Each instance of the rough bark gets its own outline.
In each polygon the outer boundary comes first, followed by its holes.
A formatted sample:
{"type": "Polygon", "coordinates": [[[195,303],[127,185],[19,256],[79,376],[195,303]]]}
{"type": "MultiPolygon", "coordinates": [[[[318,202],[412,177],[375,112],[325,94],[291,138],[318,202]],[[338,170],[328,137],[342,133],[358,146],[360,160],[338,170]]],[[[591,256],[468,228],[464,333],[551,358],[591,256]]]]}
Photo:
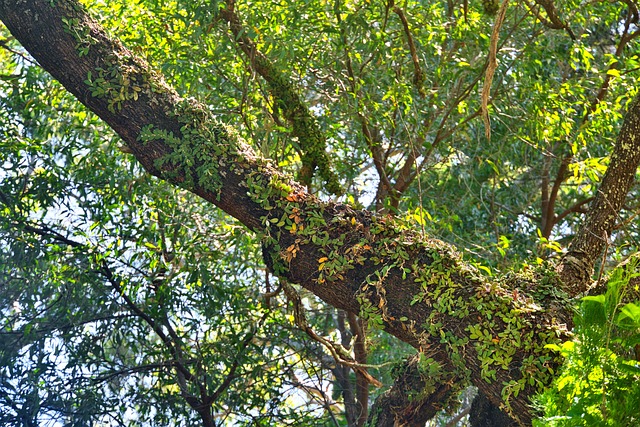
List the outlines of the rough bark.
{"type": "Polygon", "coordinates": [[[494,405],[483,394],[479,393],[474,400],[472,404],[469,419],[471,427],[517,427],[516,423],[494,405]]]}
{"type": "Polygon", "coordinates": [[[456,389],[450,384],[443,383],[425,393],[429,386],[429,379],[427,374],[420,369],[420,354],[407,359],[403,364],[396,367],[394,371],[396,378],[392,387],[377,398],[369,415],[368,426],[374,427],[423,427],[429,419],[433,418],[437,412],[447,407],[449,402],[454,398],[456,389]]]}
{"type": "MultiPolygon", "coordinates": [[[[345,205],[320,201],[260,157],[231,130],[217,123],[206,108],[193,100],[182,99],[142,60],[107,35],[96,22],[90,19],[75,0],[0,0],[0,18],[12,33],[46,70],[120,135],[132,153],[150,173],[186,189],[211,202],[263,237],[271,269],[277,274],[310,290],[329,304],[364,318],[372,326],[380,327],[421,351],[420,367],[425,393],[437,394],[439,389],[472,383],[496,405],[500,405],[522,424],[529,424],[532,416],[527,398],[549,384],[561,360],[544,345],[568,339],[566,325],[570,321],[556,276],[548,269],[532,270],[489,281],[445,243],[408,231],[391,218],[379,217],[365,211],[356,211],[345,205]]],[[[635,137],[637,122],[626,128],[635,137]]]]}
{"type": "Polygon", "coordinates": [[[567,252],[564,256],[559,268],[560,277],[567,286],[567,291],[573,296],[581,294],[589,288],[595,263],[607,255],[603,253],[608,246],[609,238],[619,220],[619,213],[622,208],[628,193],[635,179],[636,172],[640,163],[640,98],[636,98],[630,104],[622,127],[617,139],[608,169],[589,209],[589,214],[571,243],[567,252]]]}

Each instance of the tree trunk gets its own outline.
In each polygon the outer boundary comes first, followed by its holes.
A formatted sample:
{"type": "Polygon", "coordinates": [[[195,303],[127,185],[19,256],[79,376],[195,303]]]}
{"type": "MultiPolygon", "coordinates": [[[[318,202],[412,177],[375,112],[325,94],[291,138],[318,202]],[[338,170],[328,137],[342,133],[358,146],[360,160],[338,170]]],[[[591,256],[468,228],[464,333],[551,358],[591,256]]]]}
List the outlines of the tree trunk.
{"type": "Polygon", "coordinates": [[[479,393],[474,400],[472,404],[469,419],[471,427],[514,427],[518,425],[498,408],[489,401],[483,394],[479,393]]]}
{"type": "Polygon", "coordinates": [[[391,388],[377,398],[370,412],[367,427],[424,427],[427,421],[435,416],[437,412],[447,407],[450,402],[456,397],[455,392],[460,391],[447,384],[440,384],[435,387],[430,387],[430,379],[427,373],[421,369],[421,356],[418,354],[408,359],[400,366],[393,369],[396,377],[394,384],[391,388]]]}

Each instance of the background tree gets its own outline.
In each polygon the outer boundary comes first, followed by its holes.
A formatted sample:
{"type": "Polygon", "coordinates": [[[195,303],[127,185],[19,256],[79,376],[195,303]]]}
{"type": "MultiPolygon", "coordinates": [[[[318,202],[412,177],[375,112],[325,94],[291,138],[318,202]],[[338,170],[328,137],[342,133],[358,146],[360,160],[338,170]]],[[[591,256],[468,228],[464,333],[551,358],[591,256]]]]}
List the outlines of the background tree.
{"type": "Polygon", "coordinates": [[[368,419],[378,425],[397,420],[422,424],[444,406],[455,410],[457,393],[471,383],[480,389],[480,396],[526,425],[531,419],[528,397],[548,387],[561,361],[552,348],[568,338],[573,298],[587,289],[592,269],[637,252],[633,179],[638,165],[635,51],[638,15],[635,3],[503,3],[500,9],[486,2],[403,2],[198,2],[92,2],[90,11],[100,26],[75,1],[30,1],[0,4],[3,29],[1,224],[3,337],[0,352],[3,367],[0,418],[8,425],[51,423],[132,425],[219,424],[365,424],[372,385],[396,383],[381,396],[368,419]],[[420,354],[389,370],[411,351],[379,328],[418,349],[420,354]],[[545,260],[566,251],[557,277],[545,260]],[[115,34],[128,48],[106,35],[102,26],[115,34]],[[24,49],[58,81],[49,79],[24,49]],[[296,174],[304,187],[291,181],[285,173],[296,174]],[[494,80],[484,78],[495,63],[494,80]],[[62,86],[89,108],[79,105],[62,86]]]}

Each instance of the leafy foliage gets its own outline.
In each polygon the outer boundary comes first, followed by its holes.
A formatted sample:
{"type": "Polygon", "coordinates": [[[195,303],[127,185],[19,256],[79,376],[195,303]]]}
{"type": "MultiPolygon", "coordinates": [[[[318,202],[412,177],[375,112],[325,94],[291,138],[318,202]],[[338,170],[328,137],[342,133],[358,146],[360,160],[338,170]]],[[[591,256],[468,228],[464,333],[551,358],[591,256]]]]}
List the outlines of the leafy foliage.
{"type": "Polygon", "coordinates": [[[575,318],[575,339],[556,348],[567,359],[553,387],[540,396],[538,404],[546,413],[537,425],[562,426],[632,426],[638,423],[638,407],[640,403],[640,300],[630,301],[630,297],[638,295],[638,261],[635,257],[631,262],[614,270],[609,278],[607,293],[583,298],[575,318]]]}

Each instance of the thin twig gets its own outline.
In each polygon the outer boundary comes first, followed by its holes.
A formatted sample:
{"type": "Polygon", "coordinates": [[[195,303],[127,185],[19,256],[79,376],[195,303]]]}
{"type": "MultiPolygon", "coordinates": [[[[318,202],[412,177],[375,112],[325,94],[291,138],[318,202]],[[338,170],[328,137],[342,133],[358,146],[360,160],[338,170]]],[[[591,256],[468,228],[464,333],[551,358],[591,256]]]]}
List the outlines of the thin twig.
{"type": "Polygon", "coordinates": [[[336,361],[341,364],[350,367],[358,372],[362,373],[369,383],[377,387],[381,387],[382,383],[370,375],[366,370],[367,366],[353,360],[342,346],[316,334],[308,324],[302,303],[300,297],[292,286],[284,281],[280,282],[287,297],[293,303],[294,313],[294,318],[297,326],[314,340],[325,346],[330,352],[336,361]]]}

